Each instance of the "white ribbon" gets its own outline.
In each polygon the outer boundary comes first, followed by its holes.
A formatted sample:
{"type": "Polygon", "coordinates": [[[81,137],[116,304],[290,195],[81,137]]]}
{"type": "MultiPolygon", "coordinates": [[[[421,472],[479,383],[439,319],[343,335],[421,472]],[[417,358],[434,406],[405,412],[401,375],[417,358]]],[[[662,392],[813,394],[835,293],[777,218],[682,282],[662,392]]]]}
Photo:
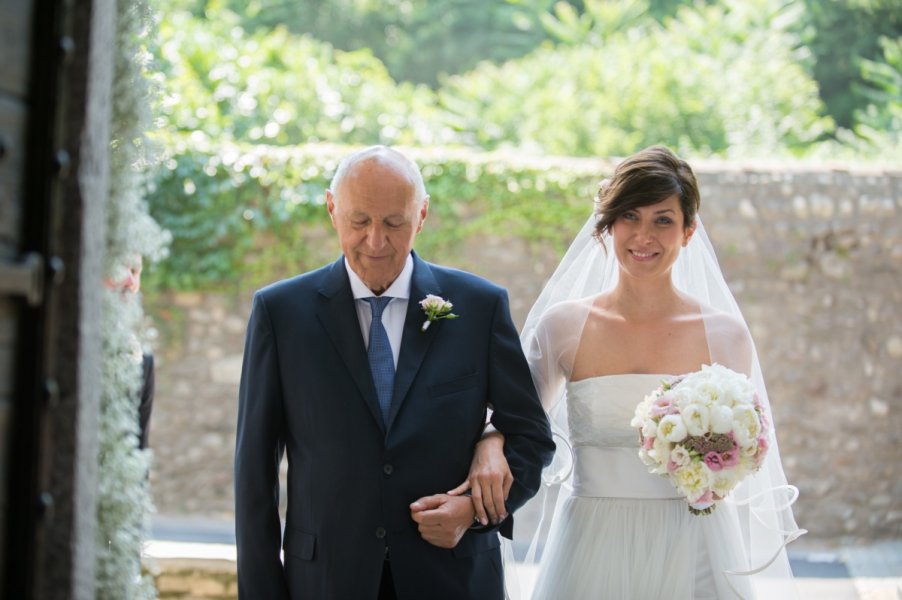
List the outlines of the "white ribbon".
{"type": "MultiPolygon", "coordinates": [[[[768,489],[741,500],[729,498],[724,500],[738,506],[748,505],[751,513],[765,528],[780,534],[784,538],[782,542],[769,559],[759,566],[746,571],[728,570],[722,571],[726,575],[747,577],[760,573],[769,567],[776,560],[787,545],[807,533],[807,530],[799,528],[792,530],[786,530],[770,525],[758,513],[766,510],[773,513],[789,509],[799,496],[799,491],[797,487],[787,484],[768,489]],[[760,506],[755,506],[751,503],[760,498],[771,495],[775,496],[779,490],[789,491],[788,501],[771,508],[765,509],[760,506]]],[[[726,577],[727,582],[736,597],[742,599],[742,595],[737,591],[728,577],[726,577]]]]}

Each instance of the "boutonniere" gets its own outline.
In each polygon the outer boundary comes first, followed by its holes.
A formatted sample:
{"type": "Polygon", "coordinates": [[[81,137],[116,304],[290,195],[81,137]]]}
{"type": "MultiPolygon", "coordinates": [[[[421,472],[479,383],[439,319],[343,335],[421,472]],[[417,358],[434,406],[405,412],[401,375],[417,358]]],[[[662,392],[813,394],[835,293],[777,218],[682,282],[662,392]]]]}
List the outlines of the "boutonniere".
{"type": "Polygon", "coordinates": [[[433,321],[441,319],[451,319],[458,318],[458,315],[451,313],[453,306],[451,302],[445,300],[441,297],[436,295],[429,294],[423,299],[419,303],[426,315],[427,320],[422,324],[421,331],[425,332],[433,321]]]}

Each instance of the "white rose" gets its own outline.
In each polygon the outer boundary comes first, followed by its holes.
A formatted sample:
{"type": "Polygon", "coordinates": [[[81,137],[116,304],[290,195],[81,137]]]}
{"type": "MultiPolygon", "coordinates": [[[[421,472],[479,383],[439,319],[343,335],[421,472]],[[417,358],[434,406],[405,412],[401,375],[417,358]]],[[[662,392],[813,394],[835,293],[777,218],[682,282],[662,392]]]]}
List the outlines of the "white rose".
{"type": "Polygon", "coordinates": [[[694,462],[676,470],[673,475],[673,483],[688,499],[694,500],[703,494],[710,486],[712,481],[711,472],[703,462],[694,462]]]}
{"type": "Polygon", "coordinates": [[[643,423],[642,428],[642,435],[646,438],[654,437],[657,432],[657,425],[653,420],[649,419],[643,423]]]}
{"type": "Polygon", "coordinates": [[[682,418],[678,415],[667,415],[662,418],[657,428],[657,435],[664,438],[666,441],[674,443],[679,442],[685,439],[688,432],[682,418]]]}
{"type": "Polygon", "coordinates": [[[672,447],[670,443],[665,440],[661,437],[656,437],[654,441],[652,449],[648,451],[649,457],[653,459],[657,466],[650,472],[660,474],[666,473],[666,467],[672,447]]]}
{"type": "Polygon", "coordinates": [[[722,404],[716,404],[710,408],[710,424],[712,432],[720,434],[727,434],[733,429],[733,410],[729,407],[722,404]]]}
{"type": "Polygon", "coordinates": [[[636,408],[630,424],[632,428],[641,428],[643,424],[649,417],[649,412],[651,403],[649,397],[646,397],[643,401],[638,404],[636,408]]]}
{"type": "Polygon", "coordinates": [[[704,404],[709,405],[717,403],[721,395],[721,391],[717,385],[713,382],[709,381],[697,386],[699,396],[704,402],[704,404]]]}
{"type": "Polygon", "coordinates": [[[437,310],[443,307],[445,303],[444,299],[439,296],[431,294],[428,294],[424,299],[420,301],[420,304],[423,309],[435,309],[437,310]]]}
{"type": "Polygon", "coordinates": [[[693,402],[693,397],[692,390],[687,386],[680,385],[672,390],[673,395],[675,399],[674,404],[681,410],[693,402]]]}
{"type": "Polygon", "coordinates": [[[695,436],[701,436],[708,432],[710,414],[707,408],[698,404],[690,404],[682,410],[682,418],[689,434],[695,436]]]}
{"type": "Polygon", "coordinates": [[[752,405],[743,404],[733,408],[733,428],[735,439],[743,448],[755,442],[760,432],[760,424],[757,413],[752,405]]]}
{"type": "Polygon", "coordinates": [[[691,457],[687,449],[680,445],[676,445],[671,452],[670,457],[671,461],[680,467],[688,465],[691,461],[691,457]]]}
{"type": "Polygon", "coordinates": [[[717,473],[712,473],[711,487],[715,494],[721,497],[725,497],[735,486],[737,482],[736,473],[731,470],[723,470],[717,473]]]}

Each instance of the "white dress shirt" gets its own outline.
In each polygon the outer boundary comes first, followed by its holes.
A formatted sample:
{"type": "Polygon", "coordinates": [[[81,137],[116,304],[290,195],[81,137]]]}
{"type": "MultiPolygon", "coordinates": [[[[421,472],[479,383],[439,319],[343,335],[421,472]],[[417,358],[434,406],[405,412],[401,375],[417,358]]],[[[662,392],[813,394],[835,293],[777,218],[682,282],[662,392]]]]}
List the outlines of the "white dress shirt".
{"type": "MultiPolygon", "coordinates": [[[[384,309],[382,316],[382,322],[388,336],[396,369],[410,294],[413,265],[412,255],[408,255],[404,268],[395,280],[381,295],[393,298],[384,309]]],[[[364,299],[375,295],[352,269],[345,258],[345,264],[355,302],[359,323],[365,344],[368,348],[369,340],[369,331],[372,319],[372,313],[369,303],[364,299]]]]}

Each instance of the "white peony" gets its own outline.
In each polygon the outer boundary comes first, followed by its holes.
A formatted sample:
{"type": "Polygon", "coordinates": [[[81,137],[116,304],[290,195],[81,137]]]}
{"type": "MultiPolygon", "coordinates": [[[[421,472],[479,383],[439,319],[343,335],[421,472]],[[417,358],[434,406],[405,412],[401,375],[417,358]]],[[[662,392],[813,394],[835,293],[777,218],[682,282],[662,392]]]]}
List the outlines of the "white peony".
{"type": "Polygon", "coordinates": [[[690,502],[694,502],[707,491],[711,484],[712,480],[712,476],[711,472],[703,462],[695,462],[676,470],[673,475],[673,480],[674,484],[687,498],[690,502]]]}
{"type": "Polygon", "coordinates": [[[715,494],[723,498],[734,488],[737,482],[736,474],[731,470],[723,470],[717,473],[712,473],[711,488],[715,494]]]}
{"type": "Polygon", "coordinates": [[[648,456],[655,461],[655,468],[651,470],[652,473],[659,474],[666,474],[667,472],[666,466],[673,446],[662,437],[656,437],[653,443],[652,449],[648,451],[648,456]]]}
{"type": "Polygon", "coordinates": [[[703,435],[709,431],[709,425],[710,413],[707,408],[699,404],[694,403],[686,406],[682,411],[682,418],[689,434],[693,436],[699,436],[703,435]]]}
{"type": "Polygon", "coordinates": [[[733,410],[729,407],[723,404],[716,404],[710,408],[710,426],[712,432],[720,434],[728,434],[733,428],[733,410]]]}
{"type": "Polygon", "coordinates": [[[674,414],[664,416],[659,423],[657,427],[657,435],[664,438],[667,442],[676,443],[685,439],[688,434],[686,426],[679,415],[674,414]]]}
{"type": "Polygon", "coordinates": [[[736,441],[744,449],[753,443],[757,445],[757,438],[760,432],[760,424],[757,411],[750,404],[742,404],[733,408],[733,430],[736,441]]]}

